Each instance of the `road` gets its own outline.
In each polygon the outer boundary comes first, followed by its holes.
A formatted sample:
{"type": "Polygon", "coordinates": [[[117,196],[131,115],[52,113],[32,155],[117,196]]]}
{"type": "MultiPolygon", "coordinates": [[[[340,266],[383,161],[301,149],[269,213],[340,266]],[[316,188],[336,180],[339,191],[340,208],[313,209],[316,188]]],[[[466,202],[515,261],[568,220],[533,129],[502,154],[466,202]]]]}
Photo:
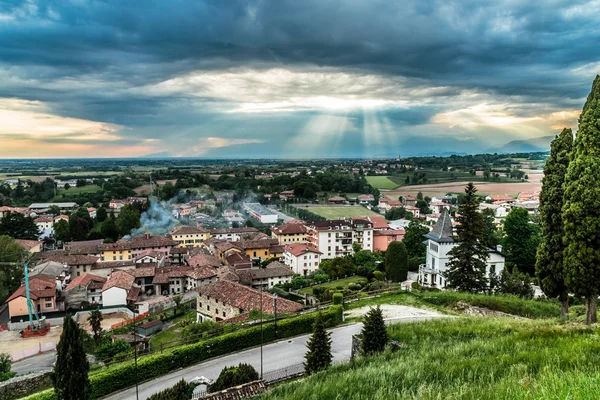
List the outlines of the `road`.
{"type": "MultiPolygon", "coordinates": [[[[151,395],[159,391],[172,386],[183,378],[188,381],[194,377],[203,376],[213,379],[217,378],[222,369],[226,366],[236,365],[242,362],[252,364],[260,373],[260,348],[254,348],[237,353],[221,357],[179,370],[139,385],[139,399],[146,399],[151,395]]],[[[263,372],[267,372],[302,363],[306,352],[306,344],[310,334],[263,345],[263,372]]],[[[352,335],[359,333],[362,328],[362,324],[356,323],[332,329],[332,352],[335,362],[350,359],[352,335]]],[[[135,387],[109,395],[102,400],[115,400],[136,399],[135,387]]]]}
{"type": "Polygon", "coordinates": [[[14,362],[12,366],[11,370],[19,375],[23,375],[32,372],[40,372],[52,369],[51,368],[56,356],[56,351],[49,351],[41,354],[18,361],[14,362]]]}

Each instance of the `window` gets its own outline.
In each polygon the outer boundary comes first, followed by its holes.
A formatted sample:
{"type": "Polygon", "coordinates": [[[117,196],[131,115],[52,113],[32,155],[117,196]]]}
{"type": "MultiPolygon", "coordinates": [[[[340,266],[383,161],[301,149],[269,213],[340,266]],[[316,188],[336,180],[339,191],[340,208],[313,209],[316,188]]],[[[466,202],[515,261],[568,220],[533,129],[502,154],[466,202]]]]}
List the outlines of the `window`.
{"type": "Polygon", "coordinates": [[[202,302],[199,302],[198,304],[199,308],[202,308],[203,306],[202,302]]]}
{"type": "Polygon", "coordinates": [[[256,257],[256,251],[254,251],[253,254],[254,257],[256,257]]]}
{"type": "Polygon", "coordinates": [[[45,303],[45,308],[52,308],[52,303],[45,303]]]}
{"type": "Polygon", "coordinates": [[[83,266],[83,272],[86,272],[86,266],[83,266]]]}
{"type": "Polygon", "coordinates": [[[219,312],[219,310],[217,309],[215,309],[215,313],[218,314],[219,312]]]}
{"type": "Polygon", "coordinates": [[[496,272],[496,266],[495,264],[491,264],[490,268],[490,272],[491,274],[495,274],[496,272]]]}
{"type": "Polygon", "coordinates": [[[440,275],[439,279],[439,283],[441,287],[443,285],[442,281],[442,277],[440,275]]]}
{"type": "Polygon", "coordinates": [[[210,306],[207,305],[207,310],[210,311],[210,306]]]}
{"type": "Polygon", "coordinates": [[[432,251],[437,252],[438,252],[438,249],[439,251],[438,245],[432,242],[431,241],[429,246],[432,251]]]}
{"type": "Polygon", "coordinates": [[[225,311],[222,312],[223,317],[227,316],[226,315],[225,311]]]}

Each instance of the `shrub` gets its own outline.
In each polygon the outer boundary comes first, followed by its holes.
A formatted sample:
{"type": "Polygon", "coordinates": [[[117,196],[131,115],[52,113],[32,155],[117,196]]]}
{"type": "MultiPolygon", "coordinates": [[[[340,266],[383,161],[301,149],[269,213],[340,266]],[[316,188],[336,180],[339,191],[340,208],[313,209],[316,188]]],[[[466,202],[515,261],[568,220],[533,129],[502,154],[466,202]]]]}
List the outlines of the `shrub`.
{"type": "Polygon", "coordinates": [[[383,272],[379,271],[374,271],[373,274],[373,278],[378,281],[381,281],[385,280],[385,274],[383,272]]]}
{"type": "Polygon", "coordinates": [[[348,285],[348,289],[355,291],[362,289],[362,287],[358,282],[354,282],[349,284],[348,285]]]}
{"type": "Polygon", "coordinates": [[[334,305],[341,305],[343,302],[343,297],[342,293],[335,293],[334,295],[333,293],[332,300],[334,305]]]}
{"type": "Polygon", "coordinates": [[[316,274],[315,276],[314,274],[313,281],[318,284],[319,284],[327,282],[329,280],[329,276],[326,274],[316,274]]]}
{"type": "Polygon", "coordinates": [[[219,328],[219,324],[210,320],[206,320],[201,323],[192,323],[184,327],[182,330],[181,336],[184,338],[190,338],[199,337],[202,333],[210,331],[219,328]]]}
{"type": "Polygon", "coordinates": [[[259,374],[250,364],[240,363],[238,366],[224,367],[217,379],[210,387],[210,392],[216,392],[257,380],[259,379],[259,374]]]}
{"type": "Polygon", "coordinates": [[[150,400],[187,400],[192,398],[193,392],[196,385],[192,384],[188,384],[183,378],[172,387],[156,393],[147,398],[150,400]]]}
{"type": "Polygon", "coordinates": [[[121,339],[111,342],[107,340],[96,347],[95,353],[96,357],[100,360],[109,360],[117,354],[119,353],[126,352],[130,349],[130,345],[125,341],[121,339]]]}

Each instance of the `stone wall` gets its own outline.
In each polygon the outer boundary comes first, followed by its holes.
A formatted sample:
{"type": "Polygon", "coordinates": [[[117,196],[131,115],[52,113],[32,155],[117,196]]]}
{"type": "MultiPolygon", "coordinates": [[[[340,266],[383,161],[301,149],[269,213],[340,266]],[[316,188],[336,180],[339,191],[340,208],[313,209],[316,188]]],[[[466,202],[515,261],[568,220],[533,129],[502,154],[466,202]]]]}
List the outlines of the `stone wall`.
{"type": "Polygon", "coordinates": [[[0,399],[7,400],[18,399],[50,387],[52,385],[51,378],[51,372],[48,371],[44,372],[40,372],[16,377],[4,382],[0,382],[0,399]]]}

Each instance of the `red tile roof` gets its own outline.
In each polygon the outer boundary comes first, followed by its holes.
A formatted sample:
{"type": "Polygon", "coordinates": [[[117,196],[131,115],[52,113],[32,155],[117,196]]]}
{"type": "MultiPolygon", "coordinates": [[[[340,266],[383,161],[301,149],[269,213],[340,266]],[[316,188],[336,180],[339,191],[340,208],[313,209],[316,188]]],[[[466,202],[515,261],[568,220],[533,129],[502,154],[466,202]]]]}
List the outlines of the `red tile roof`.
{"type": "Polygon", "coordinates": [[[170,235],[176,235],[193,234],[191,235],[200,234],[204,234],[209,232],[209,230],[200,227],[186,226],[182,225],[177,227],[170,231],[170,235]]]}
{"type": "Polygon", "coordinates": [[[111,288],[116,287],[129,291],[133,286],[134,280],[133,276],[124,271],[114,271],[109,277],[102,289],[103,292],[111,288]]]}
{"type": "MultiPolygon", "coordinates": [[[[51,278],[40,275],[30,278],[29,284],[30,294],[29,292],[31,300],[36,300],[42,297],[54,297],[56,294],[56,283],[51,278]]],[[[26,292],[25,285],[21,285],[6,301],[7,303],[21,296],[26,297],[26,292]]]]}
{"type": "Polygon", "coordinates": [[[70,290],[78,286],[88,287],[91,283],[100,283],[104,284],[108,279],[101,277],[88,273],[87,273],[73,279],[65,289],[66,290],[70,290]]]}
{"type": "Polygon", "coordinates": [[[372,223],[373,227],[373,229],[385,229],[389,228],[389,226],[384,216],[375,215],[374,216],[360,217],[353,218],[353,220],[365,220],[372,223]]]}
{"type": "MultiPolygon", "coordinates": [[[[141,268],[129,269],[124,271],[136,278],[143,277],[154,277],[156,273],[156,268],[154,267],[139,267],[141,268]]],[[[145,264],[141,264],[139,265],[143,265],[145,264]]]]}
{"type": "Polygon", "coordinates": [[[188,265],[195,267],[200,266],[208,266],[217,267],[222,265],[221,261],[216,257],[211,255],[205,254],[200,254],[190,257],[187,261],[188,265]]]}
{"type": "MultiPolygon", "coordinates": [[[[269,314],[274,314],[274,300],[271,294],[259,291],[240,284],[228,281],[219,281],[196,289],[201,296],[206,296],[223,302],[236,308],[240,309],[244,312],[260,309],[261,297],[262,301],[263,312],[269,314]]],[[[277,313],[289,313],[299,311],[304,307],[300,304],[283,298],[277,298],[277,313]]]]}
{"type": "Polygon", "coordinates": [[[42,242],[36,240],[16,239],[15,240],[16,242],[23,247],[27,249],[31,249],[38,245],[42,243],[42,242]]]}
{"type": "Polygon", "coordinates": [[[53,255],[44,259],[47,261],[53,261],[61,263],[69,266],[74,265],[91,265],[95,263],[99,260],[99,257],[92,256],[79,254],[56,254],[58,255],[53,255]]]}
{"type": "Polygon", "coordinates": [[[320,254],[322,254],[318,249],[310,245],[306,244],[296,243],[292,243],[294,244],[289,244],[285,246],[285,251],[289,252],[295,256],[299,256],[309,252],[320,254]]]}
{"type": "Polygon", "coordinates": [[[303,234],[307,232],[307,231],[304,225],[296,223],[287,223],[280,226],[274,227],[271,228],[271,231],[278,235],[299,234],[303,234]]]}
{"type": "Polygon", "coordinates": [[[185,272],[186,276],[196,280],[199,279],[209,279],[217,276],[217,271],[215,268],[208,266],[201,266],[203,267],[194,268],[193,270],[185,272]]]}
{"type": "Polygon", "coordinates": [[[124,238],[119,240],[116,244],[121,244],[127,248],[131,248],[136,249],[143,248],[164,247],[175,246],[179,243],[168,237],[164,236],[155,236],[145,235],[143,236],[136,236],[126,239],[124,238]]]}

